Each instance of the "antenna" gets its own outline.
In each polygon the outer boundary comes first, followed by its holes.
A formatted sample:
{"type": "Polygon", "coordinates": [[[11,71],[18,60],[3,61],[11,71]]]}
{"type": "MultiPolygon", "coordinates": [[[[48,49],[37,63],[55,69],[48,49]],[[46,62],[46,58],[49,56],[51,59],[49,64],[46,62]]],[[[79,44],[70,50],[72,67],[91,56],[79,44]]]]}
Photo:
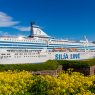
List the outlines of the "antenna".
{"type": "Polygon", "coordinates": [[[86,36],[84,36],[85,39],[88,44],[88,40],[86,36]]]}
{"type": "MultiPolygon", "coordinates": [[[[87,47],[88,47],[89,43],[89,42],[86,36],[84,36],[84,37],[86,41],[84,46],[87,47]]],[[[87,51],[85,47],[85,53],[87,51]]]]}

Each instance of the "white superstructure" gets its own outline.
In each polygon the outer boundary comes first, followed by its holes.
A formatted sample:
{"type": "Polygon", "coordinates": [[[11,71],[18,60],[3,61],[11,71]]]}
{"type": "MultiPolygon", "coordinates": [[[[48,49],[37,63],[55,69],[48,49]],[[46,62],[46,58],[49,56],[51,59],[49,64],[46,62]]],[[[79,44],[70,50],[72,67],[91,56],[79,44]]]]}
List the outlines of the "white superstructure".
{"type": "Polygon", "coordinates": [[[81,60],[85,59],[94,58],[95,56],[95,44],[94,44],[90,42],[86,39],[85,41],[77,41],[61,40],[55,39],[49,36],[44,32],[39,28],[41,27],[34,25],[36,24],[31,23],[31,33],[29,37],[0,37],[0,64],[11,64],[34,63],[39,63],[44,62],[48,60],[81,60]]]}

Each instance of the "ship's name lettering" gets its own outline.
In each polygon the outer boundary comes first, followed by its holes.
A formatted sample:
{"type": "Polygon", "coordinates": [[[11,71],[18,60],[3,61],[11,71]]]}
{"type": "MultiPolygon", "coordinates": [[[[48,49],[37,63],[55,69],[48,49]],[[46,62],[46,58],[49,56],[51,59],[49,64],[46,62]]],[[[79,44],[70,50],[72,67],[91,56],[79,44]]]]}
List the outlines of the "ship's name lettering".
{"type": "Polygon", "coordinates": [[[55,57],[56,60],[69,59],[80,59],[80,53],[74,54],[69,54],[65,53],[63,54],[56,54],[55,57]]]}

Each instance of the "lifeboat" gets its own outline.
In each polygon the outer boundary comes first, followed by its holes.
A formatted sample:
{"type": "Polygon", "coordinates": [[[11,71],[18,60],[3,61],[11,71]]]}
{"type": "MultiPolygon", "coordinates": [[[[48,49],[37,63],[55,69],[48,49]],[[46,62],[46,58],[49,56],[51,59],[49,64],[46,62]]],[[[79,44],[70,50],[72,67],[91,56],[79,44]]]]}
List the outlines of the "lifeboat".
{"type": "Polygon", "coordinates": [[[77,48],[69,48],[69,51],[72,52],[77,52],[77,48]]]}
{"type": "Polygon", "coordinates": [[[54,48],[53,51],[59,51],[66,52],[68,50],[65,48],[54,48]]]}

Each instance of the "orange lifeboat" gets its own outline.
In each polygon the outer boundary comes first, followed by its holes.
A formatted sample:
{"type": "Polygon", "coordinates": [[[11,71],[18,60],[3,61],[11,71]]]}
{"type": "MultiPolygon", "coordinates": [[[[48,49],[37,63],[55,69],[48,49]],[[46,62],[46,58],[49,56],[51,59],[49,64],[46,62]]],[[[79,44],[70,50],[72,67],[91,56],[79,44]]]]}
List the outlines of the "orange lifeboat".
{"type": "Polygon", "coordinates": [[[77,48],[70,48],[68,49],[72,52],[77,52],[77,48]]]}
{"type": "Polygon", "coordinates": [[[56,51],[60,51],[62,49],[60,48],[55,48],[54,50],[56,51]]]}
{"type": "Polygon", "coordinates": [[[66,52],[68,50],[65,48],[56,48],[52,50],[55,51],[61,51],[66,52]]]}
{"type": "Polygon", "coordinates": [[[65,52],[68,50],[66,48],[62,48],[62,51],[65,52]]]}

